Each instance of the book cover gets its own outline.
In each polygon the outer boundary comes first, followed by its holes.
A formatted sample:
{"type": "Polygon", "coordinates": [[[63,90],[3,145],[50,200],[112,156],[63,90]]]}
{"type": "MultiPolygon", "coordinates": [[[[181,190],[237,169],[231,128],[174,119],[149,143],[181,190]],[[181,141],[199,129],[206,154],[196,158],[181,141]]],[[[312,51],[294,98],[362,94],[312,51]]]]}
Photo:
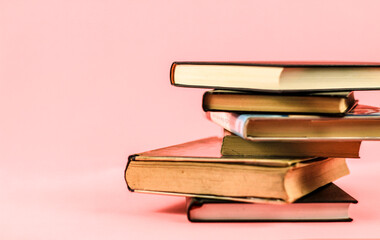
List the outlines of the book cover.
{"type": "Polygon", "coordinates": [[[311,114],[328,115],[342,115],[354,107],[357,103],[354,96],[354,92],[333,92],[301,94],[278,94],[260,93],[243,91],[221,90],[212,90],[204,93],[202,101],[202,107],[204,111],[246,112],[248,113],[252,112],[277,113],[311,114]]]}
{"type": "Polygon", "coordinates": [[[290,204],[246,203],[222,200],[190,197],[186,198],[187,216],[189,221],[196,222],[233,222],[237,221],[260,222],[312,222],[316,221],[320,222],[339,221],[352,221],[348,212],[350,204],[356,204],[357,200],[333,183],[330,183],[314,191],[290,204]]]}
{"type": "Polygon", "coordinates": [[[276,159],[244,157],[224,157],[220,155],[221,138],[212,137],[137,154],[130,156],[125,173],[125,180],[130,191],[145,193],[154,193],[185,196],[201,196],[207,198],[215,198],[239,201],[256,202],[270,201],[275,202],[291,202],[324,185],[350,173],[344,158],[280,158],[276,159]]]}
{"type": "Polygon", "coordinates": [[[206,117],[227,130],[245,139],[254,141],[259,140],[265,141],[286,140],[298,141],[313,140],[380,140],[380,112],[378,107],[367,106],[359,104],[356,108],[349,112],[343,117],[332,117],[308,115],[272,114],[240,114],[229,112],[207,112],[206,117]]]}
{"type": "Polygon", "coordinates": [[[170,80],[173,85],[184,87],[212,88],[221,89],[231,89],[252,91],[283,92],[311,92],[334,91],[344,91],[361,90],[380,89],[380,63],[350,62],[245,62],[174,62],[171,67],[170,72],[170,80]]]}
{"type": "Polygon", "coordinates": [[[234,157],[232,156],[251,157],[264,157],[268,158],[279,157],[317,157],[315,156],[324,157],[334,157],[355,158],[359,158],[359,153],[361,144],[361,140],[329,141],[318,140],[310,141],[254,141],[246,140],[238,136],[231,134],[223,136],[223,143],[221,149],[221,154],[224,156],[234,157]]]}

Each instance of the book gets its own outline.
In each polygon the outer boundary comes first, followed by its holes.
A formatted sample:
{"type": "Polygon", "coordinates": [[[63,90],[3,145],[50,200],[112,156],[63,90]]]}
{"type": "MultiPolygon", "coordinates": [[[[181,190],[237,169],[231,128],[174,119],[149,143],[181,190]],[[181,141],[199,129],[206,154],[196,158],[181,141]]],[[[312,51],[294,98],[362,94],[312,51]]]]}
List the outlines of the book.
{"type": "Polygon", "coordinates": [[[247,203],[231,201],[212,199],[188,197],[186,201],[187,216],[189,221],[196,222],[232,222],[239,221],[262,222],[310,222],[353,221],[349,216],[349,208],[351,204],[356,204],[357,200],[344,191],[335,184],[330,183],[314,191],[290,204],[276,204],[254,203],[247,203]]]}
{"type": "Polygon", "coordinates": [[[245,139],[255,141],[261,140],[280,141],[289,140],[293,141],[318,140],[380,140],[380,108],[362,105],[358,105],[354,110],[349,112],[343,117],[328,117],[308,115],[250,114],[240,114],[229,112],[207,112],[206,117],[227,130],[245,139]]]}
{"type": "Polygon", "coordinates": [[[290,94],[269,94],[239,91],[223,90],[212,90],[206,92],[203,96],[202,104],[204,112],[205,111],[248,112],[262,112],[271,113],[275,112],[284,113],[295,113],[330,114],[343,114],[354,107],[357,102],[354,96],[354,92],[341,92],[311,93],[302,95],[290,94]]]}
{"type": "Polygon", "coordinates": [[[318,63],[308,62],[258,62],[254,63],[222,62],[174,62],[171,67],[170,74],[170,81],[174,86],[191,87],[262,91],[275,91],[280,92],[291,91],[298,92],[312,91],[316,92],[321,91],[343,91],[380,89],[380,63],[334,63],[322,62],[318,63]]]}
{"type": "Polygon", "coordinates": [[[296,158],[309,157],[332,157],[355,158],[359,158],[359,153],[361,142],[360,140],[342,141],[323,141],[319,140],[313,141],[253,141],[247,140],[235,135],[227,135],[223,137],[223,141],[221,149],[221,155],[226,156],[256,157],[271,158],[292,157],[296,158]]]}
{"type": "Polygon", "coordinates": [[[125,179],[129,190],[136,192],[155,193],[184,196],[200,196],[208,198],[215,198],[242,201],[267,201],[292,202],[318,188],[350,173],[344,158],[298,158],[264,159],[237,157],[229,158],[220,155],[221,139],[216,137],[211,137],[142,153],[130,156],[125,172],[125,179]]]}

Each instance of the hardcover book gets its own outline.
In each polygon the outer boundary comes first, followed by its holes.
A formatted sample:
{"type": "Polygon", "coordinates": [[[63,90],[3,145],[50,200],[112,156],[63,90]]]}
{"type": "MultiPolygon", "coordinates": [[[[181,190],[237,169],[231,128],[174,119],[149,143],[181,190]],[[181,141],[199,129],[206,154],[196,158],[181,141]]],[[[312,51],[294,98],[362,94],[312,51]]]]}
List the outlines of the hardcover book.
{"type": "Polygon", "coordinates": [[[349,112],[343,117],[328,117],[308,115],[297,115],[253,114],[240,114],[229,112],[206,112],[207,118],[231,132],[245,139],[254,141],[259,140],[282,141],[286,140],[290,141],[321,140],[380,140],[380,115],[379,108],[370,106],[358,105],[354,110],[349,112]]]}
{"type": "Polygon", "coordinates": [[[137,192],[156,193],[184,196],[193,196],[241,201],[267,201],[292,202],[322,186],[350,173],[344,158],[293,158],[269,159],[234,157],[224,157],[220,156],[221,138],[212,137],[160,149],[146,152],[130,156],[125,173],[125,177],[129,190],[137,192]]]}
{"type": "Polygon", "coordinates": [[[355,158],[359,158],[359,153],[361,142],[360,140],[348,141],[323,141],[319,140],[311,141],[253,141],[247,140],[235,135],[226,135],[223,139],[221,150],[221,155],[226,156],[256,157],[273,158],[296,157],[294,158],[305,157],[332,157],[355,158]]]}
{"type": "Polygon", "coordinates": [[[353,221],[349,216],[349,208],[351,204],[356,204],[357,200],[334,184],[330,183],[310,193],[291,204],[277,204],[255,203],[246,203],[222,200],[201,198],[195,198],[189,197],[186,199],[187,215],[189,221],[196,222],[232,222],[239,221],[262,222],[309,222],[353,221]]]}
{"type": "Polygon", "coordinates": [[[245,90],[258,91],[272,91],[283,92],[288,91],[299,92],[312,91],[316,92],[321,91],[343,91],[380,89],[380,63],[333,63],[323,62],[319,63],[307,62],[258,62],[254,63],[210,62],[174,62],[171,67],[170,78],[172,84],[176,86],[208,88],[245,90]]]}
{"type": "Polygon", "coordinates": [[[267,112],[292,113],[319,114],[343,114],[354,107],[357,102],[354,97],[354,92],[334,92],[297,95],[295,94],[270,94],[225,90],[212,90],[205,93],[203,96],[202,106],[204,111],[249,112],[267,112]]]}

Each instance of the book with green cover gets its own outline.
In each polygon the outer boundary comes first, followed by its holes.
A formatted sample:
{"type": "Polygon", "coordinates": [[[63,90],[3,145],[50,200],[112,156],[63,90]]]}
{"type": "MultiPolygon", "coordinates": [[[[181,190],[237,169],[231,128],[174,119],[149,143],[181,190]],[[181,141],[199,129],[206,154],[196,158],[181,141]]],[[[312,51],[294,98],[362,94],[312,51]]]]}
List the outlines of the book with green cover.
{"type": "Polygon", "coordinates": [[[359,158],[359,154],[361,142],[360,140],[342,141],[325,141],[321,140],[309,141],[253,141],[247,140],[235,135],[231,134],[223,136],[223,143],[221,149],[221,154],[224,156],[234,157],[232,156],[251,157],[276,158],[293,157],[297,158],[300,157],[334,157],[355,158],[359,158]]]}

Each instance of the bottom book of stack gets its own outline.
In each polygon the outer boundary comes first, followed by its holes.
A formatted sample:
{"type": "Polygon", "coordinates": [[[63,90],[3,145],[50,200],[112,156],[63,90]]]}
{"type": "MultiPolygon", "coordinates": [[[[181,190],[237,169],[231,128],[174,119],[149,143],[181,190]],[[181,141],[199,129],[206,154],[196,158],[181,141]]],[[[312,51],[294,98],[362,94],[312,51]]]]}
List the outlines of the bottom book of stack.
{"type": "Polygon", "coordinates": [[[330,183],[320,188],[290,204],[278,204],[252,203],[229,201],[214,199],[191,197],[186,198],[187,217],[189,221],[196,222],[232,222],[236,221],[243,222],[298,222],[309,222],[352,221],[348,213],[349,206],[358,201],[334,184],[330,183]]]}

